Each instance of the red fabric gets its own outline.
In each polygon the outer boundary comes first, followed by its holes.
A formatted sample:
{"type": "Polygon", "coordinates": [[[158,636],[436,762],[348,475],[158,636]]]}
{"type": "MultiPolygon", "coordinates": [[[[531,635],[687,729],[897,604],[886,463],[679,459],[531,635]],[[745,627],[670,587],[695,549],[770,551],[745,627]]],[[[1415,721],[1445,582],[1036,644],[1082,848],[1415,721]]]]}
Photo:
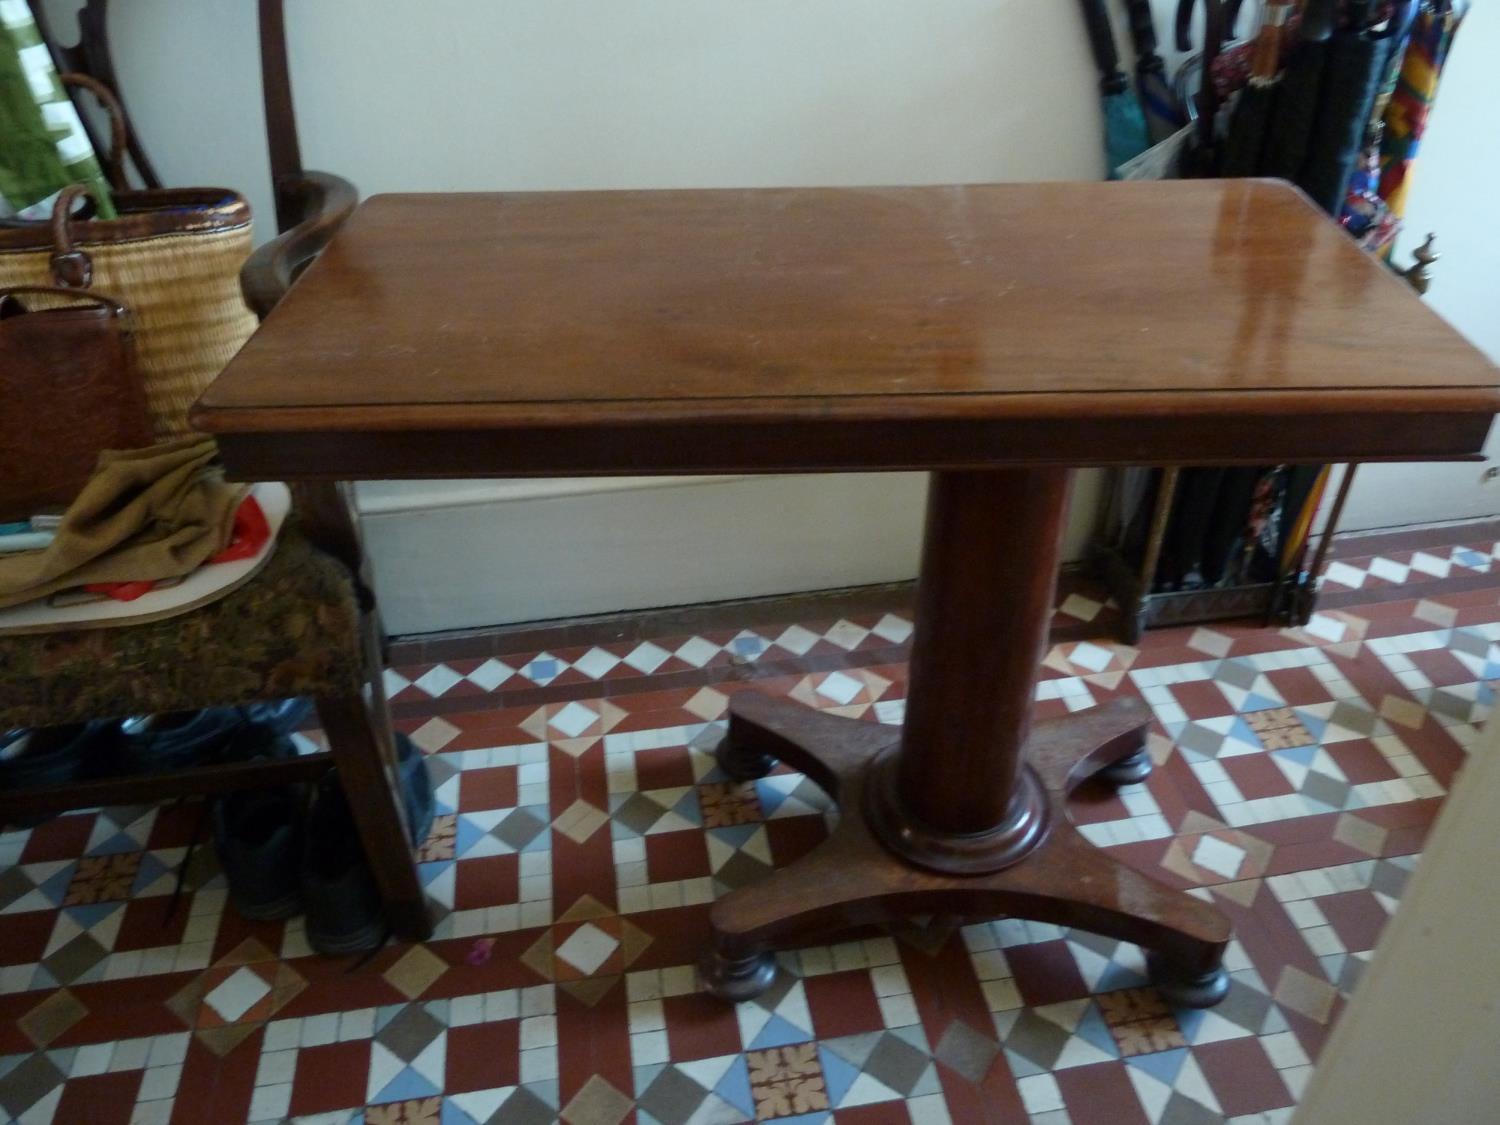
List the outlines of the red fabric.
{"type": "MultiPolygon", "coordinates": [[[[271,529],[263,510],[253,495],[247,495],[235,512],[230,540],[227,546],[209,559],[205,565],[210,565],[254,558],[271,538],[271,529]]],[[[117,601],[126,602],[136,600],[156,587],[154,579],[130,582],[90,584],[84,587],[88,592],[102,595],[117,601]]]]}
{"type": "Polygon", "coordinates": [[[135,600],[152,590],[155,585],[154,579],[129,582],[88,584],[83,588],[91,593],[103,595],[117,601],[127,602],[135,600]]]}
{"type": "Polygon", "coordinates": [[[247,495],[236,511],[229,544],[209,560],[209,565],[252,558],[257,555],[270,538],[271,533],[268,521],[262,509],[253,495],[247,495]]]}

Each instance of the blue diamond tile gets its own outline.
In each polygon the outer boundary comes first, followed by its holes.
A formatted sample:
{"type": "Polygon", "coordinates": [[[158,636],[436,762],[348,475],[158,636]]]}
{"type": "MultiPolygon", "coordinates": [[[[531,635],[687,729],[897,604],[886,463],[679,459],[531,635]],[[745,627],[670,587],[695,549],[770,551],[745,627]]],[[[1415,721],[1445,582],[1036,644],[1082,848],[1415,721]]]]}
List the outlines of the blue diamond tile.
{"type": "Polygon", "coordinates": [[[818,1053],[826,1083],[828,1097],[831,1105],[837,1107],[859,1076],[859,1069],[833,1051],[821,1046],[818,1053]]]}
{"type": "Polygon", "coordinates": [[[746,1049],[758,1050],[776,1046],[783,1046],[808,1041],[809,1033],[805,1030],[797,1027],[782,1017],[773,1014],[770,1019],[746,1049]]]}
{"type": "Polygon", "coordinates": [[[755,1108],[748,1078],[748,1066],[742,1054],[731,1066],[715,1087],[713,1092],[740,1111],[751,1117],[755,1117],[755,1108]]]}
{"type": "Polygon", "coordinates": [[[1189,1048],[1179,1048],[1170,1050],[1127,1057],[1127,1063],[1157,1078],[1169,1086],[1173,1085],[1189,1053],[1189,1048]]]}
{"type": "Polygon", "coordinates": [[[442,1093],[429,1079],[421,1075],[413,1067],[405,1067],[371,1100],[370,1104],[426,1098],[438,1095],[442,1093]]]}

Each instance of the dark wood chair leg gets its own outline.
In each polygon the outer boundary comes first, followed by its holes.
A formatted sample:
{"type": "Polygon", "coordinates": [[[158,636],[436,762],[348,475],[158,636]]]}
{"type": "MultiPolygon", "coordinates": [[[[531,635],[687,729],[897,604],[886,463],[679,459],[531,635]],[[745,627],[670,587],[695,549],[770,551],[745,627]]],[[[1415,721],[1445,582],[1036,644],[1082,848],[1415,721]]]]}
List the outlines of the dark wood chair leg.
{"type": "Polygon", "coordinates": [[[393,728],[383,684],[383,635],[348,487],[332,481],[295,485],[293,494],[309,540],[344,563],[355,577],[361,601],[361,643],[364,678],[363,693],[317,698],[317,709],[392,927],[399,937],[423,941],[433,933],[429,907],[417,874],[401,793],[393,728]]]}
{"type": "Polygon", "coordinates": [[[400,790],[394,743],[389,723],[380,721],[379,710],[357,695],[319,697],[315,702],[374,877],[386,906],[388,919],[394,932],[403,939],[418,941],[431,937],[432,923],[425,894],[419,880],[400,790]]]}

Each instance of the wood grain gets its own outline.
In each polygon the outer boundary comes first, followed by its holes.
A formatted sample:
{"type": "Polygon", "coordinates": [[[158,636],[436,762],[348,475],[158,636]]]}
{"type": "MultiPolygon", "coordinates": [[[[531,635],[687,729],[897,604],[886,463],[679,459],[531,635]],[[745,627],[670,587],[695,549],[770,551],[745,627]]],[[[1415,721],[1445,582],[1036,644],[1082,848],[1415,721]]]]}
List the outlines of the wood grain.
{"type": "MultiPolygon", "coordinates": [[[[1494,413],[1500,372],[1288,185],[1266,181],[1197,181],[1148,184],[1030,184],[951,187],[379,196],[366,202],[201,400],[194,422],[211,432],[247,436],[227,449],[231,465],[263,445],[248,434],[339,435],[327,448],[326,474],[371,467],[356,455],[357,434],[481,435],[459,465],[420,465],[394,447],[387,474],[566,472],[558,456],[481,454],[489,435],[551,428],[566,438],[628,429],[627,439],[676,443],[665,471],[885,467],[885,446],[835,460],[769,443],[730,464],[694,431],[701,426],[802,426],[815,447],[843,425],[931,424],[938,447],[952,434],[991,442],[983,462],[1005,463],[1011,430],[1024,429],[1061,464],[1172,459],[1181,422],[1250,417],[1283,456],[1329,456],[1309,439],[1391,413],[1408,423],[1362,443],[1363,456],[1432,458],[1476,453],[1483,427],[1447,422],[1494,413]],[[1142,437],[1100,451],[1085,419],[1132,418],[1142,437]],[[1294,443],[1277,436],[1283,422],[1316,417],[1294,443]],[[1410,417],[1431,412],[1444,418],[1435,428],[1410,417]]],[[[1239,432],[1198,434],[1188,460],[1249,454],[1239,432]]],[[[943,464],[931,450],[896,448],[889,468],[943,464]]]]}

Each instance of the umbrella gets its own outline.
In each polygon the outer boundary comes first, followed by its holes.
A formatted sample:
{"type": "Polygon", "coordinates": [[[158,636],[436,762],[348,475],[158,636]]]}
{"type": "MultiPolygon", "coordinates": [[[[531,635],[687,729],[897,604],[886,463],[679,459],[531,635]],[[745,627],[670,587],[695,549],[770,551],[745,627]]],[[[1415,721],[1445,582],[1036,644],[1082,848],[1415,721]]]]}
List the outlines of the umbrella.
{"type": "Polygon", "coordinates": [[[1295,180],[1319,206],[1332,215],[1338,214],[1346,197],[1348,185],[1363,146],[1365,132],[1392,47],[1398,42],[1393,35],[1375,33],[1370,29],[1373,0],[1357,0],[1349,6],[1352,27],[1336,32],[1330,38],[1305,161],[1295,180]]]}
{"type": "Polygon", "coordinates": [[[1099,86],[1105,125],[1105,142],[1110,178],[1116,178],[1119,166],[1143,152],[1151,145],[1141,108],[1130,88],[1128,80],[1119,67],[1112,31],[1103,0],[1080,0],[1094,58],[1101,75],[1099,86]]]}
{"type": "MultiPolygon", "coordinates": [[[[1242,0],[1222,0],[1216,5],[1218,12],[1205,10],[1205,49],[1212,49],[1217,58],[1217,49],[1221,47],[1232,37],[1242,0]]],[[[1178,0],[1174,21],[1175,43],[1178,51],[1186,53],[1192,50],[1191,27],[1193,11],[1197,0],[1178,0]]]]}
{"type": "MultiPolygon", "coordinates": [[[[1199,90],[1195,95],[1184,95],[1184,101],[1190,106],[1190,115],[1195,114],[1196,129],[1183,151],[1180,173],[1185,178],[1211,177],[1217,174],[1218,153],[1217,121],[1220,105],[1220,98],[1213,76],[1214,66],[1224,39],[1225,7],[1221,0],[1202,0],[1204,11],[1204,46],[1201,55],[1199,90]]],[[[1192,49],[1189,33],[1192,7],[1198,0],[1183,0],[1177,11],[1177,47],[1184,51],[1192,49]]]]}
{"type": "Polygon", "coordinates": [[[1402,64],[1399,79],[1384,116],[1384,133],[1381,145],[1381,170],[1379,193],[1393,214],[1399,216],[1404,213],[1410,170],[1435,97],[1442,68],[1463,15],[1462,11],[1446,0],[1424,5],[1416,18],[1402,64]]]}
{"type": "Polygon", "coordinates": [[[1328,42],[1333,30],[1335,0],[1307,0],[1277,89],[1266,136],[1262,147],[1259,174],[1291,180],[1298,175],[1305,161],[1319,99],[1328,42]]]}
{"type": "Polygon", "coordinates": [[[1399,229],[1399,220],[1378,193],[1380,174],[1380,153],[1384,130],[1384,118],[1403,66],[1407,40],[1416,12],[1416,0],[1401,0],[1392,13],[1385,35],[1393,37],[1370,118],[1366,125],[1362,151],[1350,179],[1339,218],[1342,224],[1366,249],[1379,250],[1390,244],[1399,229]]]}
{"type": "Polygon", "coordinates": [[[1157,39],[1149,0],[1126,0],[1133,43],[1136,54],[1136,86],[1151,141],[1157,143],[1170,137],[1186,122],[1166,77],[1164,63],[1157,51],[1157,39]]]}
{"type": "Polygon", "coordinates": [[[1263,145],[1273,104],[1280,71],[1281,42],[1286,21],[1294,10],[1292,0],[1270,0],[1265,10],[1265,15],[1255,41],[1247,85],[1236,102],[1225,143],[1221,174],[1228,177],[1250,176],[1260,171],[1263,145]]]}

